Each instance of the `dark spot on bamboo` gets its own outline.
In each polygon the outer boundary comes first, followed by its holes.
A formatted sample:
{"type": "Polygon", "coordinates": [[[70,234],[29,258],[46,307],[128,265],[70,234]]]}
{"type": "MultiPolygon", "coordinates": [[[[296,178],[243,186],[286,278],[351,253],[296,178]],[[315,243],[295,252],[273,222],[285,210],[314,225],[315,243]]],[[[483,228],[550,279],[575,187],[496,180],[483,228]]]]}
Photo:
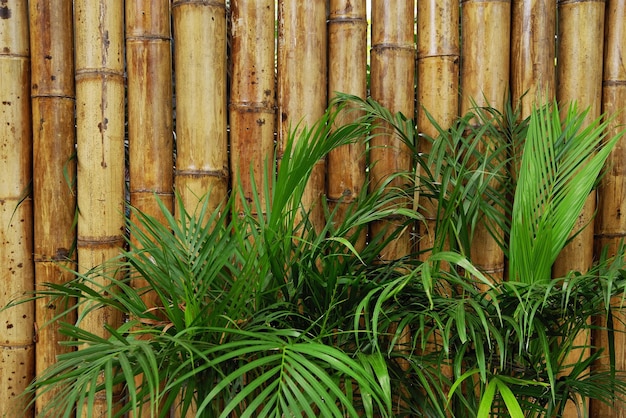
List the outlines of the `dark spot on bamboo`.
{"type": "Polygon", "coordinates": [[[8,47],[3,47],[3,53],[10,53],[10,48],[8,47]]]}
{"type": "Polygon", "coordinates": [[[23,263],[20,263],[16,266],[19,268],[23,268],[23,263]]]}
{"type": "Polygon", "coordinates": [[[261,118],[256,120],[257,125],[260,126],[264,125],[266,123],[265,119],[264,119],[261,118]]]}
{"type": "Polygon", "coordinates": [[[13,324],[7,324],[7,329],[12,329],[14,327],[13,324]]]}
{"type": "Polygon", "coordinates": [[[51,78],[52,81],[56,80],[56,76],[52,75],[51,78]]]}
{"type": "Polygon", "coordinates": [[[99,123],[98,122],[98,126],[100,133],[103,133],[107,130],[108,120],[107,118],[104,118],[104,121],[99,123]]]}
{"type": "Polygon", "coordinates": [[[11,104],[11,102],[9,101],[3,101],[2,103],[3,105],[7,105],[10,106],[11,104]]]}
{"type": "Polygon", "coordinates": [[[271,95],[271,90],[267,89],[265,90],[264,91],[264,95],[269,96],[271,95]]]}
{"type": "Polygon", "coordinates": [[[44,59],[49,60],[53,59],[52,58],[52,56],[50,55],[46,55],[45,54],[44,59]]]}
{"type": "Polygon", "coordinates": [[[47,309],[51,310],[55,310],[56,309],[56,305],[51,303],[47,305],[47,309]]]}
{"type": "Polygon", "coordinates": [[[10,18],[12,13],[8,6],[0,6],[0,19],[8,19],[10,18]]]}

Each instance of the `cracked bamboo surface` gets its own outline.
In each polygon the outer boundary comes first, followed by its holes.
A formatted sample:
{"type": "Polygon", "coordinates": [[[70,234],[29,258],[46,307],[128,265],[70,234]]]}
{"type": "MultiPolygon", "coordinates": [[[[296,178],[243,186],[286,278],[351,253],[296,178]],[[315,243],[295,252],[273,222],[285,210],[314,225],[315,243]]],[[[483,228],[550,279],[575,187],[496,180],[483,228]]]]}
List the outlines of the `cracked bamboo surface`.
{"type": "MultiPolygon", "coordinates": [[[[123,4],[104,0],[98,2],[77,0],[74,4],[76,87],[76,125],[78,165],[77,170],[78,236],[77,243],[79,271],[84,272],[118,255],[124,240],[124,185],[125,175],[124,160],[125,108],[123,34],[123,4]]],[[[97,334],[106,335],[105,324],[117,326],[122,319],[119,313],[108,309],[102,309],[89,313],[81,323],[84,328],[97,334]]],[[[103,392],[99,396],[93,414],[98,417],[107,410],[103,392]]],[[[87,412],[79,405],[77,415],[86,416],[87,412]]],[[[115,388],[114,398],[121,396],[120,388],[115,388]]],[[[107,284],[104,278],[102,284],[107,284]]]]}

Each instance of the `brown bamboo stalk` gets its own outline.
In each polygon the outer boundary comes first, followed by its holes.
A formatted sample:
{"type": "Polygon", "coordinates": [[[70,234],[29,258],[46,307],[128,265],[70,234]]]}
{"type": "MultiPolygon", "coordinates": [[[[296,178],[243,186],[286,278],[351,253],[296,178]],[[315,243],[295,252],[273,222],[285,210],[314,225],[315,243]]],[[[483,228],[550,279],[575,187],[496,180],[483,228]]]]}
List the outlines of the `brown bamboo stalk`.
{"type": "Polygon", "coordinates": [[[556,93],[555,45],[556,25],[556,0],[513,0],[512,14],[511,41],[511,97],[513,104],[521,106],[521,117],[526,118],[531,112],[533,105],[552,101],[556,93]]]}
{"type": "MultiPolygon", "coordinates": [[[[461,114],[465,114],[476,106],[491,106],[502,111],[508,91],[509,71],[510,22],[511,5],[510,0],[496,1],[463,0],[461,21],[463,38],[461,78],[462,95],[461,104],[461,114]]],[[[479,223],[475,232],[471,258],[476,266],[496,280],[502,280],[504,271],[504,254],[483,223],[479,223]]]]}
{"type": "MultiPolygon", "coordinates": [[[[418,2],[418,12],[417,60],[418,90],[417,124],[419,131],[435,139],[438,133],[427,117],[427,111],[443,129],[449,127],[458,114],[459,109],[458,90],[459,80],[460,42],[458,34],[459,10],[458,0],[431,0],[418,2]]],[[[422,197],[419,202],[420,210],[426,221],[419,224],[419,240],[418,247],[421,252],[420,256],[422,260],[426,259],[434,245],[437,207],[436,202],[422,197]]],[[[419,146],[420,152],[426,156],[431,152],[431,144],[427,141],[420,141],[419,146]]]]}
{"type": "MultiPolygon", "coordinates": [[[[460,42],[458,33],[459,11],[458,1],[452,0],[444,1],[436,0],[418,2],[417,19],[418,32],[417,41],[417,59],[418,89],[417,124],[419,131],[433,138],[437,138],[438,132],[427,117],[427,111],[442,128],[447,129],[458,115],[459,105],[458,95],[460,54],[460,42]]],[[[426,262],[435,243],[435,231],[437,220],[437,202],[420,196],[419,209],[426,221],[418,223],[418,228],[420,259],[426,262]]],[[[429,339],[429,350],[437,351],[441,349],[439,332],[434,332],[429,339]]],[[[418,144],[420,152],[424,155],[430,154],[433,145],[427,141],[423,141],[418,144]]],[[[452,368],[442,364],[442,372],[451,379],[453,375],[452,368]]]]}
{"type": "Polygon", "coordinates": [[[172,5],[174,40],[175,44],[174,55],[176,98],[176,139],[177,153],[175,177],[175,190],[179,193],[186,208],[193,213],[198,205],[198,199],[209,194],[209,205],[213,208],[217,207],[224,199],[227,194],[229,170],[228,171],[226,108],[226,40],[227,32],[225,0],[174,0],[172,5]]]}
{"type": "MultiPolygon", "coordinates": [[[[373,0],[372,5],[371,96],[393,112],[401,112],[408,117],[413,118],[415,109],[414,101],[415,81],[414,4],[412,1],[395,0],[391,1],[373,0]]],[[[370,172],[372,187],[378,187],[392,175],[398,172],[407,172],[411,167],[411,155],[406,145],[396,135],[388,133],[375,136],[371,144],[370,158],[373,165],[370,172]]],[[[412,253],[411,231],[408,229],[386,248],[386,252],[380,256],[384,259],[394,259],[412,253]]],[[[374,236],[397,222],[404,222],[404,219],[389,219],[388,221],[372,223],[371,232],[374,236]]],[[[390,183],[390,187],[402,186],[403,180],[397,178],[390,183]]]]}
{"type": "MultiPolygon", "coordinates": [[[[565,111],[572,101],[576,101],[581,111],[588,108],[587,123],[599,117],[601,109],[603,45],[604,39],[604,1],[565,1],[559,0],[557,5],[558,9],[557,95],[557,100],[565,111]]],[[[553,271],[554,277],[562,277],[572,270],[586,272],[593,264],[593,216],[595,209],[596,194],[594,190],[587,200],[582,213],[575,227],[575,231],[587,225],[583,231],[574,238],[557,259],[553,271]]],[[[569,402],[563,417],[577,417],[579,408],[586,414],[584,402],[580,398],[576,404],[569,402]]],[[[579,345],[587,345],[591,342],[589,333],[583,333],[576,338],[579,345]]],[[[588,355],[576,350],[570,356],[570,361],[576,361],[582,355],[588,355]]]]}
{"type": "MultiPolygon", "coordinates": [[[[128,95],[129,188],[130,204],[142,212],[165,222],[164,215],[158,204],[157,197],[171,213],[174,207],[173,182],[173,141],[170,7],[170,0],[144,0],[125,3],[127,81],[128,95]]],[[[147,292],[141,296],[149,309],[159,305],[158,295],[154,292],[147,292]]],[[[145,288],[148,284],[146,280],[135,278],[131,284],[137,289],[145,288]]],[[[142,411],[142,416],[149,417],[151,411],[147,408],[142,411]]],[[[137,377],[136,382],[139,386],[143,381],[142,377],[137,377]]],[[[131,240],[136,241],[131,235],[131,240]]]]}
{"type": "MultiPolygon", "coordinates": [[[[72,277],[65,268],[75,268],[75,252],[71,250],[74,246],[76,235],[74,220],[76,212],[75,178],[76,174],[74,112],[75,101],[72,15],[72,1],[33,0],[29,3],[30,21],[31,69],[32,73],[31,84],[33,127],[33,142],[34,254],[36,282],[39,288],[44,283],[63,283],[72,277]]],[[[48,297],[36,301],[36,324],[40,326],[37,334],[36,357],[36,371],[38,375],[55,363],[57,355],[70,351],[69,347],[59,344],[67,339],[58,333],[58,322],[42,328],[45,323],[63,312],[65,306],[55,306],[48,297]]],[[[35,416],[58,395],[58,391],[50,391],[37,398],[35,406],[35,416]]],[[[69,314],[63,319],[70,323],[75,322],[75,314],[69,314]]]]}
{"type": "MultiPolygon", "coordinates": [[[[28,14],[27,3],[16,0],[0,1],[0,167],[3,179],[0,183],[0,278],[0,307],[4,307],[8,302],[33,290],[34,278],[32,252],[33,248],[32,231],[32,200],[29,194],[29,184],[31,177],[31,125],[28,14]]],[[[34,304],[28,303],[0,312],[1,335],[0,342],[0,416],[31,417],[32,408],[25,409],[29,399],[19,396],[34,376],[34,304]]]]}
{"type": "Polygon", "coordinates": [[[264,208],[266,203],[266,197],[263,192],[263,182],[270,172],[274,155],[275,107],[275,74],[274,70],[275,56],[275,0],[232,0],[231,5],[231,32],[233,75],[231,83],[230,114],[231,174],[235,187],[241,186],[244,198],[252,203],[257,197],[264,208]],[[252,184],[251,173],[255,178],[252,184]],[[256,188],[256,196],[252,191],[256,188]]]}
{"type": "MultiPolygon", "coordinates": [[[[326,18],[326,0],[311,0],[304,2],[278,0],[278,82],[277,86],[278,98],[278,143],[279,147],[278,158],[282,158],[283,149],[290,130],[300,127],[311,127],[323,114],[327,105],[327,68],[326,47],[327,43],[326,18]]],[[[303,204],[310,212],[309,219],[317,230],[321,229],[324,221],[323,207],[320,201],[325,192],[325,161],[321,159],[314,169],[303,197],[303,204]]]]}
{"type": "MultiPolygon", "coordinates": [[[[626,123],[626,116],[622,110],[626,102],[626,69],[622,60],[626,53],[626,28],[623,23],[626,19],[626,2],[622,0],[609,0],[606,5],[602,111],[608,115],[614,116],[607,133],[611,137],[621,131],[626,123]]],[[[626,236],[626,217],[621,215],[626,213],[626,174],[623,167],[626,156],[626,139],[622,138],[610,155],[607,162],[607,170],[598,188],[598,211],[595,223],[595,235],[596,257],[606,246],[610,255],[615,254],[617,247],[626,236]]],[[[615,366],[617,370],[626,370],[626,343],[624,322],[626,318],[624,311],[614,313],[614,325],[620,332],[615,332],[615,366]]],[[[599,402],[591,401],[590,412],[591,417],[603,417],[626,418],[626,405],[619,403],[609,405],[599,402]]],[[[597,346],[606,347],[608,343],[608,333],[596,330],[592,337],[597,346]]],[[[608,358],[603,356],[597,367],[606,371],[609,367],[608,358]]],[[[606,319],[599,319],[599,325],[604,325],[606,319]]],[[[618,306],[621,298],[613,301],[618,306]]]]}
{"type": "MultiPolygon", "coordinates": [[[[118,255],[123,243],[124,223],[124,185],[125,175],[124,152],[124,65],[123,52],[124,14],[123,3],[104,0],[75,0],[74,5],[76,80],[77,147],[78,164],[77,169],[77,202],[79,210],[77,243],[79,271],[84,272],[118,255]]],[[[90,313],[80,324],[90,332],[105,335],[104,324],[117,326],[122,318],[114,310],[103,309],[90,313]]],[[[93,416],[99,416],[107,412],[103,394],[98,394],[93,416]]],[[[120,397],[119,387],[112,396],[120,397]]],[[[79,414],[86,415],[79,404],[79,414]]]]}
{"type": "MultiPolygon", "coordinates": [[[[331,0],[328,24],[328,95],[331,99],[338,92],[348,93],[363,98],[367,95],[366,75],[367,55],[367,21],[365,0],[331,0]]],[[[338,206],[337,221],[344,219],[346,208],[361,194],[365,181],[365,144],[360,142],[343,146],[331,152],[328,157],[327,176],[327,198],[331,210],[338,206]]],[[[359,115],[353,111],[339,115],[336,121],[337,126],[353,122],[359,115]]],[[[366,234],[362,233],[356,247],[360,248],[365,244],[366,234]]]]}

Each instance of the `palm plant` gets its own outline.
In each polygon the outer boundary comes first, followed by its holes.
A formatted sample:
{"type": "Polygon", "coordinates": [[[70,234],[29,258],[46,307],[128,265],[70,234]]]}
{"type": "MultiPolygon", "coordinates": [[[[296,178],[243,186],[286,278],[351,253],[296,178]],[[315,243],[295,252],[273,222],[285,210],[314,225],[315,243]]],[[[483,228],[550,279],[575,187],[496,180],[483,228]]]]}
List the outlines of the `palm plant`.
{"type": "Polygon", "coordinates": [[[621,246],[612,258],[605,253],[590,272],[571,272],[567,277],[551,279],[551,265],[568,241],[582,205],[597,181],[605,161],[620,135],[605,141],[606,122],[595,121],[583,129],[584,115],[571,106],[562,119],[556,105],[537,108],[523,121],[510,105],[502,113],[490,108],[478,109],[457,120],[449,130],[442,129],[431,119],[440,134],[436,139],[419,136],[421,140],[433,141],[430,155],[419,154],[411,138],[418,137],[411,121],[400,115],[393,115],[371,100],[344,97],[357,102],[367,116],[383,119],[414,149],[419,170],[418,193],[437,200],[439,211],[431,257],[408,273],[371,290],[360,306],[368,320],[367,334],[390,356],[404,356],[404,364],[410,364],[409,372],[390,366],[392,385],[404,395],[406,415],[475,417],[498,416],[561,416],[566,403],[577,396],[611,402],[626,396],[624,373],[614,369],[614,346],[605,347],[613,364],[607,371],[589,367],[606,354],[601,347],[579,347],[574,340],[577,333],[596,328],[612,333],[612,296],[625,294],[624,262],[625,248],[621,246]],[[473,231],[477,222],[486,222],[500,244],[508,257],[510,281],[500,282],[483,275],[471,266],[470,253],[473,231]],[[413,338],[409,351],[398,346],[403,329],[409,327],[413,338]],[[569,365],[568,354],[586,348],[593,354],[569,365]],[[442,371],[441,364],[452,368],[452,377],[442,371]],[[599,317],[609,318],[605,325],[591,320],[599,317]],[[485,147],[486,141],[497,146],[485,147]]]}
{"type": "MultiPolygon", "coordinates": [[[[77,324],[61,323],[61,331],[77,350],[59,356],[57,363],[34,381],[29,390],[39,396],[55,388],[59,394],[42,413],[67,418],[78,404],[89,415],[98,393],[105,397],[112,417],[149,410],[153,416],[165,417],[173,407],[198,417],[257,416],[389,416],[391,412],[391,391],[386,359],[353,325],[359,323],[356,308],[362,297],[386,275],[374,273],[385,268],[377,263],[380,252],[398,231],[371,238],[368,247],[357,253],[355,246],[361,232],[369,223],[399,212],[413,221],[418,215],[399,206],[406,200],[402,190],[380,190],[359,197],[340,218],[326,208],[327,223],[321,232],[311,227],[307,212],[301,205],[302,193],[314,165],[334,148],[355,141],[366,140],[370,127],[366,122],[333,128],[333,121],[344,108],[332,106],[318,123],[290,139],[279,167],[272,163],[264,183],[264,194],[271,197],[265,205],[258,199],[248,202],[236,188],[216,211],[209,212],[209,198],[202,198],[193,211],[179,201],[176,218],[161,204],[165,224],[134,209],[127,250],[119,257],[84,274],[75,273],[75,279],[63,285],[52,284],[34,295],[54,297],[57,304],[67,303],[67,310],[81,308],[77,324]],[[83,317],[106,306],[124,314],[127,322],[116,328],[106,326],[110,336],[102,338],[80,327],[83,317]],[[147,307],[141,295],[154,291],[160,303],[158,307],[147,307]],[[112,387],[123,385],[126,394],[123,399],[114,399],[112,387]],[[138,290],[130,286],[143,278],[147,286],[138,290]]],[[[394,269],[387,269],[389,275],[397,275],[394,269]]]]}

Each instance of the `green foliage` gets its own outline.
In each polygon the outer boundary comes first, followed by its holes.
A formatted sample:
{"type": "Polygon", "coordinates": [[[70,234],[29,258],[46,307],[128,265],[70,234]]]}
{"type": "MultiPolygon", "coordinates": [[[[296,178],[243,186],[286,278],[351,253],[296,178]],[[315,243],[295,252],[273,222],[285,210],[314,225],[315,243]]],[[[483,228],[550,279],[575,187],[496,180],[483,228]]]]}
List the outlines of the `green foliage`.
{"type": "Polygon", "coordinates": [[[271,175],[262,182],[265,199],[246,200],[237,185],[217,210],[211,211],[206,197],[193,210],[178,203],[175,217],[161,204],[164,222],[133,209],[127,250],[121,256],[62,285],[51,284],[32,297],[50,296],[81,313],[76,324],[61,323],[61,331],[78,350],[60,355],[56,364],[36,378],[28,390],[38,396],[54,389],[61,392],[43,413],[69,418],[77,403],[86,405],[88,415],[98,392],[103,392],[110,408],[119,405],[118,416],[146,411],[163,418],[176,406],[199,417],[333,417],[388,416],[519,417],[560,416],[567,402],[577,396],[609,403],[626,397],[626,380],[622,371],[615,370],[614,325],[615,296],[624,296],[626,247],[621,246],[613,258],[604,253],[590,272],[576,272],[552,280],[549,269],[571,233],[576,216],[596,182],[605,159],[617,139],[603,142],[604,122],[582,129],[583,116],[571,108],[562,122],[555,106],[536,109],[526,121],[509,105],[502,113],[491,108],[475,109],[444,130],[431,119],[439,134],[434,139],[418,133],[412,121],[373,102],[342,94],[316,125],[299,129],[289,139],[280,165],[268,162],[271,175]],[[380,188],[360,194],[343,215],[324,205],[326,221],[320,231],[313,227],[300,200],[315,164],[338,146],[369,139],[374,127],[385,126],[401,137],[414,154],[415,166],[411,172],[394,174],[405,180],[405,188],[380,188]],[[424,263],[415,256],[384,262],[378,256],[397,235],[422,219],[404,203],[416,194],[437,202],[436,241],[424,263]],[[497,282],[471,263],[474,230],[483,221],[509,258],[511,281],[497,282]],[[81,322],[91,311],[104,308],[118,310],[127,319],[122,325],[108,328],[108,338],[82,329],[81,322]],[[365,248],[357,244],[371,222],[399,216],[407,221],[377,236],[369,236],[365,248]],[[607,331],[610,340],[606,349],[577,345],[575,335],[593,330],[607,331]],[[354,123],[334,126],[338,113],[357,109],[362,116],[354,123]],[[611,362],[607,370],[589,367],[600,357],[609,355],[611,362]],[[569,355],[591,349],[591,354],[570,365],[569,355]],[[158,307],[148,306],[142,297],[150,292],[158,297],[158,307]],[[431,141],[430,153],[420,153],[420,141],[431,141]],[[114,387],[121,384],[125,398],[114,398],[114,387]],[[146,288],[132,288],[133,279],[146,280],[146,288]]]}

